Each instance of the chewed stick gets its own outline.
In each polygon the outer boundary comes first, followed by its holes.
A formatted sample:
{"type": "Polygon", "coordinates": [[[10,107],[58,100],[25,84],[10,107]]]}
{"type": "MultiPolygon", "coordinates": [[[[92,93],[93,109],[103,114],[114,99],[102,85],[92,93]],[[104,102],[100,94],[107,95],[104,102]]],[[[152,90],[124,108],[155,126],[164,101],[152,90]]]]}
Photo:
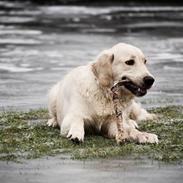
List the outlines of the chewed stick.
{"type": "Polygon", "coordinates": [[[124,86],[125,82],[126,83],[130,81],[126,79],[127,80],[122,80],[116,83],[111,87],[111,91],[114,92],[118,92],[120,89],[120,87],[124,86]]]}
{"type": "Polygon", "coordinates": [[[121,86],[123,86],[126,81],[127,83],[127,80],[123,80],[113,85],[112,89],[111,87],[112,94],[112,98],[114,106],[115,115],[117,127],[118,132],[117,132],[116,136],[116,140],[118,144],[122,144],[125,140],[124,129],[123,124],[123,120],[120,102],[119,91],[121,86]]]}

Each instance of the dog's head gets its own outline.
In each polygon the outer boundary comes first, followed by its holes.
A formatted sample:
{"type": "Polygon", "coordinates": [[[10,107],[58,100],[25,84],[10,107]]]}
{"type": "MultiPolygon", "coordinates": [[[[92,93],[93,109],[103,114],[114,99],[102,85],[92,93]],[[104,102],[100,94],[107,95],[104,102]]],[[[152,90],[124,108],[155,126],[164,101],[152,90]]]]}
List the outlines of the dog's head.
{"type": "Polygon", "coordinates": [[[146,66],[146,62],[147,62],[145,57],[141,50],[131,45],[122,43],[119,43],[110,49],[104,51],[97,57],[96,61],[93,65],[94,70],[93,68],[94,73],[98,79],[100,85],[104,87],[112,87],[114,83],[117,83],[122,81],[125,80],[123,87],[120,88],[129,94],[137,96],[144,96],[147,92],[148,89],[150,89],[154,82],[154,78],[153,77],[148,70],[146,66]]]}

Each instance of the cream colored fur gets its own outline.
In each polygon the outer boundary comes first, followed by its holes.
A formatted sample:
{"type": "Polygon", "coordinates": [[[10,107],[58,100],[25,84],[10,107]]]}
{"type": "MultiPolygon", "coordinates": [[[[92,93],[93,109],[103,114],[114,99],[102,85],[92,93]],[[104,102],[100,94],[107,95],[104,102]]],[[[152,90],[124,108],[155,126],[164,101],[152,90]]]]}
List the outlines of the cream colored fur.
{"type": "MultiPolygon", "coordinates": [[[[143,77],[151,75],[144,64],[145,57],[141,50],[133,46],[124,43],[120,43],[109,49],[104,51],[97,57],[95,61],[87,65],[78,67],[69,72],[64,78],[63,80],[54,85],[49,94],[49,102],[48,106],[50,117],[48,121],[48,126],[60,126],[60,132],[63,137],[66,137],[72,140],[84,141],[85,129],[92,127],[103,135],[112,138],[116,137],[117,129],[114,118],[113,104],[109,97],[110,93],[110,88],[114,83],[119,81],[123,76],[127,76],[133,80],[136,84],[141,84],[143,77]],[[125,61],[131,59],[135,59],[135,66],[126,66],[125,61]]],[[[124,123],[125,135],[127,139],[136,141],[139,143],[158,143],[158,137],[154,134],[138,131],[136,121],[148,119],[153,119],[154,115],[149,113],[134,101],[134,96],[131,92],[124,88],[121,91],[121,98],[120,100],[124,123]]]]}

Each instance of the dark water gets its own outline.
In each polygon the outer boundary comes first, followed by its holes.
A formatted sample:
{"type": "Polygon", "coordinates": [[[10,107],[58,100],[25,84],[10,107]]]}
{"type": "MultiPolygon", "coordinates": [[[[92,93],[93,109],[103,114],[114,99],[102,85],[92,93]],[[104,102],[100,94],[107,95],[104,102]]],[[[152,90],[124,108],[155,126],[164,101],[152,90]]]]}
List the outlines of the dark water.
{"type": "Polygon", "coordinates": [[[71,6],[37,6],[26,3],[9,3],[0,1],[0,104],[1,110],[9,108],[18,110],[42,107],[46,106],[47,99],[46,95],[49,88],[57,81],[63,78],[64,74],[73,68],[77,66],[85,64],[94,59],[101,50],[108,48],[119,42],[129,43],[135,45],[143,50],[149,61],[149,68],[156,78],[156,83],[150,92],[144,98],[140,99],[146,107],[159,106],[170,104],[183,104],[183,84],[182,80],[183,76],[183,7],[179,6],[163,6],[165,7],[157,6],[150,7],[140,6],[121,6],[99,7],[71,6]]]}

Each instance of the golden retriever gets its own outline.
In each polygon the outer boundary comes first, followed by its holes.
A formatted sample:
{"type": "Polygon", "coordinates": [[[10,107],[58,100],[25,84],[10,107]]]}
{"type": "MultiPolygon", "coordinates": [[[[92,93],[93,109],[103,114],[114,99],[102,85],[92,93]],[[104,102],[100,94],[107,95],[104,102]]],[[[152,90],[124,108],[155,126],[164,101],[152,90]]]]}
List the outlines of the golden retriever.
{"type": "Polygon", "coordinates": [[[117,127],[114,118],[113,101],[110,100],[110,90],[112,86],[122,80],[128,80],[125,85],[120,88],[120,101],[125,134],[125,139],[129,140],[133,140],[139,143],[158,143],[158,139],[157,135],[151,133],[141,132],[137,129],[137,122],[142,120],[153,119],[155,115],[149,113],[133,100],[136,97],[144,96],[154,83],[154,79],[146,67],[146,58],[140,49],[131,45],[123,43],[119,43],[111,48],[101,52],[94,62],[92,62],[87,65],[78,67],[69,72],[64,78],[64,79],[53,86],[49,93],[49,102],[48,107],[50,118],[48,121],[48,126],[60,126],[60,131],[61,135],[77,143],[84,141],[84,136],[88,129],[94,130],[103,135],[110,138],[115,138],[117,131],[117,127]]]}

